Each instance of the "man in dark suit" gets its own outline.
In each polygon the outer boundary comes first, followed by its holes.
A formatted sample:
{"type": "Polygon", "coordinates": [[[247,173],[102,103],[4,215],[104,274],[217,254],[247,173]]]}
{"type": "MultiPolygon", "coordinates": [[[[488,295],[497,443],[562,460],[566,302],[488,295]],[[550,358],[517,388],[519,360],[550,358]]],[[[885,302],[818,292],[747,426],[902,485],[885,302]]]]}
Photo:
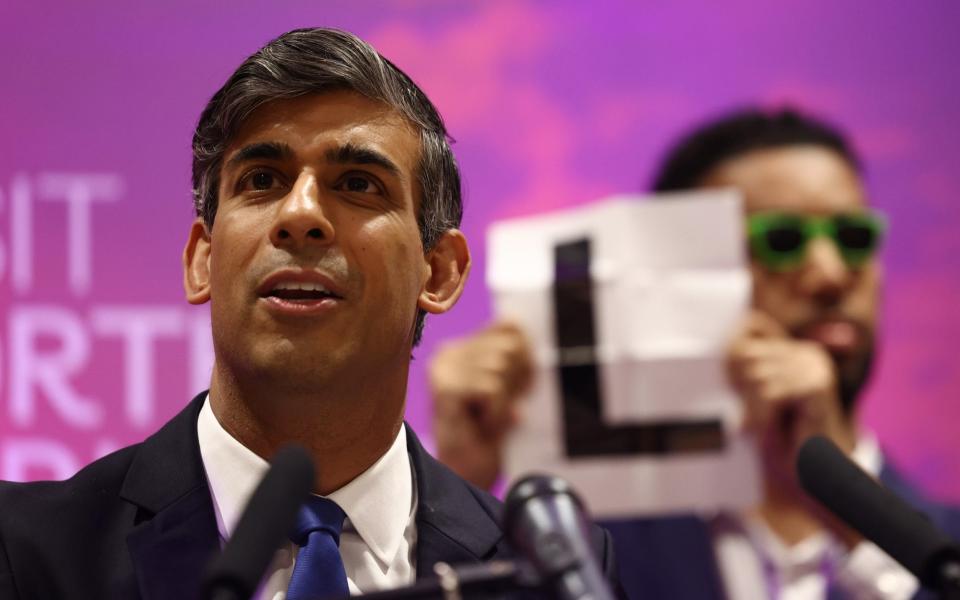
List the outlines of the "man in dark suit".
{"type": "MultiPolygon", "coordinates": [[[[364,42],[339,30],[312,29],[288,32],[246,60],[206,105],[193,139],[193,179],[197,214],[183,254],[185,291],[190,303],[210,303],[216,361],[210,387],[154,436],[91,464],[68,481],[0,485],[0,598],[195,598],[203,568],[230,535],[270,456],[292,441],[308,449],[316,464],[315,496],[301,517],[309,522],[277,555],[256,597],[274,600],[356,593],[405,585],[431,573],[435,562],[474,562],[509,556],[499,524],[499,503],[434,462],[403,423],[408,366],[427,313],[445,313],[459,298],[471,264],[466,241],[457,229],[462,213],[459,174],[440,115],[416,84],[364,42]]],[[[594,544],[609,576],[613,565],[609,538],[596,529],[594,544]]]]}
{"type": "MultiPolygon", "coordinates": [[[[805,438],[815,433],[827,436],[882,482],[931,517],[936,524],[960,540],[960,511],[925,500],[884,458],[874,437],[856,425],[855,404],[869,373],[875,347],[881,274],[877,251],[883,235],[883,218],[869,207],[858,158],[843,136],[830,125],[794,111],[745,110],[710,122],[689,133],[670,150],[652,188],[658,192],[730,186],[744,194],[754,309],[731,345],[728,357],[732,382],[743,400],[747,429],[755,436],[763,468],[763,498],[757,506],[737,515],[704,515],[607,523],[615,538],[624,586],[630,595],[675,599],[830,598],[910,598],[917,590],[917,582],[891,559],[830,516],[801,491],[793,467],[796,449],[805,438]]],[[[516,402],[531,377],[529,352],[519,326],[500,322],[468,338],[448,344],[432,361],[430,372],[435,404],[435,427],[439,458],[479,486],[489,486],[498,474],[504,437],[518,417],[516,402]]]]}

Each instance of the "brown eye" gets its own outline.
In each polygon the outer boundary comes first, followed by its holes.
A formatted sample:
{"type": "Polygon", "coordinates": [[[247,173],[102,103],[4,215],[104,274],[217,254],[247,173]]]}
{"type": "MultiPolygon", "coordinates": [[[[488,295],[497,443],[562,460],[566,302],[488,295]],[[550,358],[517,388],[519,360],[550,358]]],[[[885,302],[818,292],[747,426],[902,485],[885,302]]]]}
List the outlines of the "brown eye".
{"type": "Polygon", "coordinates": [[[250,184],[254,190],[265,190],[269,189],[273,186],[275,179],[273,175],[268,172],[260,171],[252,175],[250,179],[250,184]]]}
{"type": "Polygon", "coordinates": [[[345,178],[343,185],[345,190],[350,192],[367,193],[371,193],[377,191],[374,185],[366,178],[358,176],[353,176],[345,178]]]}

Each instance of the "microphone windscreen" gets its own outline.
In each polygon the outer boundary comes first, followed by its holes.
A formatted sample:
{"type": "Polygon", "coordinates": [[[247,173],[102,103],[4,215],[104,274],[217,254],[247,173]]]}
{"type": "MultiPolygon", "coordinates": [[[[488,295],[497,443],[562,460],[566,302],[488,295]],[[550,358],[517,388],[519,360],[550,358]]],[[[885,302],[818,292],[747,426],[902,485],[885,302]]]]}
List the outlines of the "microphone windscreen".
{"type": "Polygon", "coordinates": [[[552,585],[553,597],[563,600],[612,600],[613,596],[591,548],[589,530],[582,502],[567,482],[559,478],[532,474],[515,483],[505,498],[504,528],[512,547],[529,561],[543,581],[552,585]]]}
{"type": "Polygon", "coordinates": [[[583,503],[570,485],[564,479],[545,475],[531,474],[516,482],[509,490],[504,501],[504,523],[507,531],[513,531],[516,520],[522,513],[523,508],[527,502],[537,497],[555,497],[560,496],[567,497],[575,505],[578,512],[583,512],[583,503]]]}
{"type": "Polygon", "coordinates": [[[275,553],[287,537],[294,524],[297,512],[313,489],[314,481],[314,464],[305,449],[290,444],[278,451],[271,462],[271,466],[253,493],[231,537],[220,554],[210,564],[205,574],[203,585],[205,597],[225,597],[248,598],[252,596],[275,553]]]}
{"type": "Polygon", "coordinates": [[[878,483],[848,458],[833,442],[822,436],[813,436],[801,446],[797,459],[797,472],[802,486],[812,496],[843,521],[881,548],[927,585],[934,585],[937,577],[936,569],[940,558],[946,553],[952,554],[956,551],[951,540],[932,525],[928,518],[878,483]]]}

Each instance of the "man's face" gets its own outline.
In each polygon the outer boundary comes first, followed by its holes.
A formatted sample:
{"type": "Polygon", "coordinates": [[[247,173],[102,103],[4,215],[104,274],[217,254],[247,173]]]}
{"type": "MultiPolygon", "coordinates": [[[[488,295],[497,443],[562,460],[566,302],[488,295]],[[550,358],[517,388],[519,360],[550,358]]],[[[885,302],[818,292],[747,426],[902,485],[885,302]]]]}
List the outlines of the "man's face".
{"type": "MultiPolygon", "coordinates": [[[[831,239],[820,235],[808,242],[802,262],[794,268],[777,272],[754,260],[751,264],[754,306],[777,320],[791,335],[821,343],[835,358],[843,385],[855,384],[850,380],[864,377],[873,350],[881,269],[875,257],[855,269],[848,265],[831,239]]],[[[751,152],[724,162],[705,178],[704,185],[712,187],[736,187],[743,193],[747,214],[771,211],[809,216],[829,216],[865,210],[865,193],[858,175],[837,153],[823,147],[811,145],[797,145],[751,152]]]]}
{"type": "Polygon", "coordinates": [[[246,375],[279,375],[309,386],[328,381],[331,373],[343,374],[345,368],[368,373],[407,363],[419,297],[430,272],[420,238],[416,215],[419,136],[396,111],[354,93],[340,92],[273,101],[261,107],[247,120],[226,151],[220,175],[219,206],[206,248],[213,331],[217,358],[246,375]]]}

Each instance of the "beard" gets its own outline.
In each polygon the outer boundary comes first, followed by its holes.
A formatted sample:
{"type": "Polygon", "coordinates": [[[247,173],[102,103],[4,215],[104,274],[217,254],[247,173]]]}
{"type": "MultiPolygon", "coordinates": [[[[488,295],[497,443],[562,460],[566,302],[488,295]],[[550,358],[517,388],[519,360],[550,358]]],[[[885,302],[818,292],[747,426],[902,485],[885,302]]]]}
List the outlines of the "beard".
{"type": "Polygon", "coordinates": [[[861,321],[847,317],[839,313],[827,312],[798,326],[790,328],[791,337],[802,339],[818,343],[827,353],[833,363],[837,377],[837,391],[843,415],[849,420],[854,416],[859,396],[868,382],[875,356],[875,332],[873,327],[861,321]],[[854,328],[856,340],[855,344],[831,343],[829,333],[825,338],[820,327],[831,322],[841,322],[854,328]]]}
{"type": "Polygon", "coordinates": [[[830,353],[836,369],[837,377],[838,394],[844,416],[848,419],[852,419],[854,414],[858,398],[869,380],[875,356],[873,339],[867,342],[862,350],[852,355],[840,356],[830,353]]]}

